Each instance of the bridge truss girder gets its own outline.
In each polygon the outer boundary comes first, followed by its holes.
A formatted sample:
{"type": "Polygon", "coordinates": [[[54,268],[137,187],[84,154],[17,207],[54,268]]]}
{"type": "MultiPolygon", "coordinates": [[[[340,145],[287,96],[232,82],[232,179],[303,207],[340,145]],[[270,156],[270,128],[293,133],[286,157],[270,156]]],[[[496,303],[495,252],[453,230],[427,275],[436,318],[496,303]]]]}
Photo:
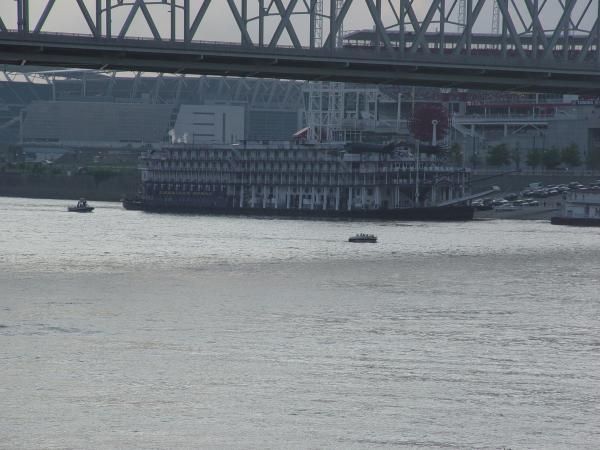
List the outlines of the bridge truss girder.
{"type": "MultiPolygon", "coordinates": [[[[372,0],[60,0],[16,0],[0,7],[0,63],[75,65],[90,60],[83,54],[71,59],[67,52],[75,46],[92,49],[101,48],[106,64],[85,63],[82,67],[128,68],[128,50],[139,46],[152,47],[160,53],[174,52],[182,58],[192,50],[196,56],[190,65],[178,69],[172,65],[141,64],[133,57],[129,62],[131,69],[226,74],[222,57],[219,67],[198,63],[205,57],[209,60],[211,51],[217,54],[224,43],[203,40],[202,31],[208,28],[216,10],[223,19],[228,16],[229,46],[254,58],[244,70],[235,70],[237,61],[232,59],[232,74],[241,75],[252,74],[251,65],[258,66],[255,76],[278,76],[286,78],[320,79],[317,74],[307,71],[267,70],[257,58],[268,59],[267,65],[280,66],[279,54],[297,50],[301,56],[295,63],[338,59],[354,76],[325,71],[322,79],[386,82],[382,67],[392,70],[389,83],[411,81],[410,71],[420,73],[423,67],[454,68],[458,66],[468,69],[467,75],[477,75],[482,81],[512,67],[528,68],[533,87],[544,87],[549,79],[574,74],[578,77],[600,76],[600,0],[372,0]],[[68,37],[73,30],[52,28],[50,17],[69,1],[71,14],[85,24],[84,36],[68,37]],[[347,23],[356,24],[357,16],[364,30],[372,31],[367,42],[350,42],[353,33],[347,33],[344,45],[358,47],[340,49],[339,33],[350,28],[347,23]],[[369,64],[361,68],[380,75],[363,77],[354,69],[367,59],[369,64]],[[116,64],[114,50],[120,47],[125,57],[116,64]],[[62,39],[61,50],[53,46],[62,39]],[[489,38],[482,44],[480,39],[483,34],[489,38]],[[491,37],[490,24],[497,33],[491,37]]],[[[444,84],[426,76],[424,84],[444,84]]],[[[523,89],[526,83],[516,84],[523,89]]],[[[457,77],[451,83],[461,82],[457,77]]]]}
{"type": "Polygon", "coordinates": [[[354,11],[361,14],[361,27],[375,31],[378,46],[412,52],[422,51],[427,52],[436,46],[459,52],[470,51],[474,29],[484,33],[496,28],[502,39],[503,50],[513,49],[523,54],[523,37],[535,38],[537,51],[547,57],[559,49],[567,53],[569,48],[568,37],[574,34],[590,37],[583,50],[588,51],[591,46],[599,44],[598,19],[600,15],[600,0],[428,0],[417,2],[413,0],[153,0],[22,0],[16,0],[14,7],[0,6],[0,32],[14,30],[29,34],[38,34],[46,32],[71,32],[71,30],[57,29],[48,24],[48,19],[54,11],[70,2],[69,14],[80,17],[87,26],[85,33],[92,37],[123,40],[129,37],[142,37],[160,41],[194,42],[206,23],[209,11],[217,9],[222,17],[230,16],[231,36],[237,36],[231,43],[254,47],[276,47],[282,44],[282,37],[287,34],[287,43],[296,48],[335,47],[339,32],[350,27],[344,25],[354,11]],[[450,49],[444,35],[453,30],[449,25],[460,28],[461,39],[450,49]],[[416,37],[392,42],[388,37],[389,32],[410,33],[416,37]],[[132,22],[141,15],[148,29],[144,30],[131,30],[132,22]],[[118,11],[120,19],[118,25],[113,17],[118,11]],[[165,21],[165,10],[170,20],[168,24],[160,23],[165,21]]]}

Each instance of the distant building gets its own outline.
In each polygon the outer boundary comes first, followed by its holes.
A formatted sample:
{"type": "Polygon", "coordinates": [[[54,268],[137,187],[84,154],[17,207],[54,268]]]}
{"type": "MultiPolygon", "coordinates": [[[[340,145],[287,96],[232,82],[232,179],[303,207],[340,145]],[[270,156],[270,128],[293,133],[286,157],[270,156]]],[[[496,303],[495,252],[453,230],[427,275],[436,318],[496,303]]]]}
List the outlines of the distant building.
{"type": "Polygon", "coordinates": [[[302,125],[302,82],[291,81],[166,75],[145,75],[127,76],[112,72],[72,70],[41,70],[23,75],[15,67],[13,72],[4,72],[4,82],[0,76],[0,142],[23,144],[25,154],[36,155],[35,159],[48,157],[55,158],[62,153],[76,149],[129,149],[133,151],[150,146],[157,147],[176,138],[193,142],[233,143],[245,140],[288,140],[302,125]]]}
{"type": "Polygon", "coordinates": [[[194,144],[210,143],[215,144],[231,144],[239,142],[245,139],[245,110],[242,106],[220,105],[180,105],[174,127],[171,133],[172,142],[180,142],[194,144]]]}
{"type": "Polygon", "coordinates": [[[33,144],[56,144],[66,146],[122,146],[130,144],[135,147],[145,143],[157,143],[165,139],[174,105],[162,104],[147,104],[70,101],[35,101],[25,108],[23,127],[23,142],[33,144]]]}

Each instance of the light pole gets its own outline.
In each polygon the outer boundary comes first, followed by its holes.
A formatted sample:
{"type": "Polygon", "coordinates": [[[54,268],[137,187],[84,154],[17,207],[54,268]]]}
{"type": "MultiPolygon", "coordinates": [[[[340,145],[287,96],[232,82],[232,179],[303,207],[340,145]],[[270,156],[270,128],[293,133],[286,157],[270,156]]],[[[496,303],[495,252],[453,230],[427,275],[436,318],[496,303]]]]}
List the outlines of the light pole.
{"type": "MultiPolygon", "coordinates": [[[[437,126],[439,122],[439,121],[435,119],[431,121],[433,129],[432,130],[432,138],[431,143],[434,148],[437,146],[437,126]]],[[[432,197],[435,198],[435,182],[433,186],[432,184],[432,197]]]]}
{"type": "Polygon", "coordinates": [[[398,134],[400,132],[401,114],[401,105],[402,93],[398,93],[398,97],[397,114],[397,130],[398,134]]]}
{"type": "Polygon", "coordinates": [[[417,207],[420,206],[420,202],[419,198],[420,194],[419,185],[419,170],[420,148],[420,141],[417,137],[416,142],[416,165],[415,170],[416,168],[415,183],[415,202],[417,207]]]}

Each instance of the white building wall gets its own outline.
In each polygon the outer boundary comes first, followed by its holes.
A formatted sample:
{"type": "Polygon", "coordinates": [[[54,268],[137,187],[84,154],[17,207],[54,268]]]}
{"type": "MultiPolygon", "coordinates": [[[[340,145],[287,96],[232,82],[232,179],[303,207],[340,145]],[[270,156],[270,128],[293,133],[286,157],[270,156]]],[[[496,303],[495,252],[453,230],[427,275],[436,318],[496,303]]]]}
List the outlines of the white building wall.
{"type": "Polygon", "coordinates": [[[245,138],[245,112],[244,107],[240,106],[220,105],[181,105],[174,127],[175,140],[183,142],[195,143],[229,144],[238,142],[245,138]]]}
{"type": "Polygon", "coordinates": [[[129,144],[134,146],[162,143],[168,131],[170,119],[173,111],[173,105],[133,103],[66,101],[51,102],[45,101],[37,101],[27,105],[23,127],[23,138],[25,142],[79,145],[121,146],[129,144]]]}

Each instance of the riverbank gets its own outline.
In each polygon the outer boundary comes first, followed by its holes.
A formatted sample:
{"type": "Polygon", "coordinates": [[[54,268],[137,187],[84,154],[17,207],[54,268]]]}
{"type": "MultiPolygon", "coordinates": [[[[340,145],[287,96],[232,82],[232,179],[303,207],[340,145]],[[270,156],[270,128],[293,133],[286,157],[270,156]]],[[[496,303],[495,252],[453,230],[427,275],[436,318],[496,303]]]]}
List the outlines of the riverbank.
{"type": "Polygon", "coordinates": [[[556,215],[560,211],[560,207],[547,207],[542,206],[538,207],[523,207],[512,210],[505,210],[497,209],[482,211],[475,211],[474,219],[493,219],[516,220],[550,220],[551,217],[556,215]]]}

